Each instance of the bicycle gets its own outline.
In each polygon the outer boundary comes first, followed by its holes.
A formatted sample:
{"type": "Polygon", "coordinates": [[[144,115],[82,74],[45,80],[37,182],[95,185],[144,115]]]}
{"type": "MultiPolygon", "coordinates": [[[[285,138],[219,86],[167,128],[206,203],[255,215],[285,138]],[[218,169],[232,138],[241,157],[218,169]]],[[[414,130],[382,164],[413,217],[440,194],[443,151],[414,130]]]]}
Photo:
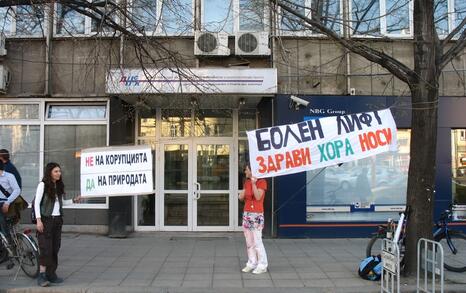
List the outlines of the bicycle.
{"type": "MultiPolygon", "coordinates": [[[[466,272],[466,235],[460,231],[450,229],[449,226],[452,216],[452,212],[451,208],[442,213],[435,225],[436,228],[433,234],[434,240],[440,243],[444,249],[444,266],[446,270],[457,272],[466,272]]],[[[388,223],[390,224],[378,226],[378,231],[374,233],[366,248],[366,256],[374,255],[373,252],[380,250],[382,239],[386,238],[390,239],[393,232],[393,223],[388,223]]],[[[405,235],[406,219],[403,223],[402,234],[398,243],[400,248],[401,268],[403,268],[403,256],[405,249],[405,235]]]]}
{"type": "Polygon", "coordinates": [[[18,220],[14,217],[6,217],[5,219],[7,230],[9,234],[8,236],[1,232],[0,233],[1,242],[9,257],[13,262],[19,266],[15,278],[17,277],[20,267],[26,275],[32,278],[36,278],[39,273],[39,256],[38,247],[34,239],[29,235],[30,231],[25,231],[25,233],[17,232],[15,224],[18,220]]]}
{"type": "Polygon", "coordinates": [[[442,245],[444,253],[444,265],[445,269],[455,272],[466,272],[466,236],[463,232],[456,230],[450,229],[448,225],[451,221],[452,217],[452,211],[451,207],[442,213],[439,219],[435,224],[436,228],[434,232],[434,240],[438,242],[442,245]]]}

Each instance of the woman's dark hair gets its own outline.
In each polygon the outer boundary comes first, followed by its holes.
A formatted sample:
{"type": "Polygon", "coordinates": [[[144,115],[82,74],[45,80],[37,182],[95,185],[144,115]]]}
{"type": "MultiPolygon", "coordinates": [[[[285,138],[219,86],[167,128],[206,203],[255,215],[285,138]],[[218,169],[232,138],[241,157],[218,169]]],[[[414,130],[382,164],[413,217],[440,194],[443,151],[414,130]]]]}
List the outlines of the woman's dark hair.
{"type": "Polygon", "coordinates": [[[54,200],[56,196],[56,195],[63,196],[64,194],[64,185],[61,176],[60,179],[54,183],[52,180],[52,170],[57,167],[61,169],[60,165],[59,164],[54,162],[49,162],[46,166],[44,174],[42,181],[45,185],[44,189],[49,197],[54,200]]]}

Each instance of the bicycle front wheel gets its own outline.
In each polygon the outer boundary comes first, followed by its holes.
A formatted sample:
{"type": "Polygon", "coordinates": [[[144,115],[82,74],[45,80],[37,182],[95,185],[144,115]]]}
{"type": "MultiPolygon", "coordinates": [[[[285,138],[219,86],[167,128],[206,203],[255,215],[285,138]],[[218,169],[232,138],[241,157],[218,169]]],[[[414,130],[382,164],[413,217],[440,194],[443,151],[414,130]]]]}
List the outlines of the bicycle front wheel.
{"type": "Polygon", "coordinates": [[[39,256],[37,248],[33,243],[33,241],[26,235],[22,233],[17,233],[18,243],[17,252],[19,259],[18,259],[22,270],[23,270],[26,275],[32,278],[36,278],[39,273],[39,256]]]}
{"type": "Polygon", "coordinates": [[[466,272],[466,235],[461,232],[457,231],[451,231],[450,229],[449,234],[450,238],[452,247],[449,245],[445,234],[443,234],[436,240],[440,242],[443,248],[444,254],[444,265],[445,269],[455,272],[466,272]],[[456,251],[457,252],[453,252],[453,246],[456,251]]]}

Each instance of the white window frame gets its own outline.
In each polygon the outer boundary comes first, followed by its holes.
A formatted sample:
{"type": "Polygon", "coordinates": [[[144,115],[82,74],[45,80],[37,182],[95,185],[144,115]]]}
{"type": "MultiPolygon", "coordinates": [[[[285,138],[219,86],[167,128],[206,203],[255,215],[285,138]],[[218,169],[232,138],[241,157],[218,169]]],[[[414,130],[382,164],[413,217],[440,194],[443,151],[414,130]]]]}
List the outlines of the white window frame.
{"type": "MultiPolygon", "coordinates": [[[[159,35],[161,34],[162,26],[161,21],[163,20],[161,19],[162,13],[162,5],[163,1],[161,0],[151,0],[155,2],[156,2],[156,12],[155,19],[156,23],[155,30],[151,31],[145,31],[145,36],[154,36],[159,35]]],[[[128,0],[128,7],[127,9],[129,13],[129,16],[133,15],[133,4],[135,0],[128,0]]],[[[137,34],[142,36],[143,35],[136,30],[137,34]]]]}
{"type": "MultiPolygon", "coordinates": [[[[102,124],[102,121],[107,121],[109,117],[109,108],[108,108],[106,103],[100,102],[102,103],[60,103],[50,102],[46,104],[44,116],[45,120],[50,121],[61,121],[63,122],[72,121],[75,123],[76,121],[83,122],[93,122],[89,124],[102,124]],[[103,118],[85,119],[77,119],[69,118],[71,119],[67,119],[47,118],[50,107],[51,106],[87,106],[105,106],[106,108],[105,117],[103,118]],[[99,122],[100,120],[100,123],[93,123],[95,122],[99,122]]],[[[78,123],[81,124],[88,124],[86,123],[78,123]]]]}
{"type": "Polygon", "coordinates": [[[54,11],[53,32],[54,36],[61,37],[77,37],[88,36],[90,33],[90,18],[84,15],[81,16],[84,18],[84,33],[80,34],[73,34],[61,33],[61,34],[57,32],[58,16],[57,12],[58,10],[59,3],[55,3],[54,10],[54,11]]]}

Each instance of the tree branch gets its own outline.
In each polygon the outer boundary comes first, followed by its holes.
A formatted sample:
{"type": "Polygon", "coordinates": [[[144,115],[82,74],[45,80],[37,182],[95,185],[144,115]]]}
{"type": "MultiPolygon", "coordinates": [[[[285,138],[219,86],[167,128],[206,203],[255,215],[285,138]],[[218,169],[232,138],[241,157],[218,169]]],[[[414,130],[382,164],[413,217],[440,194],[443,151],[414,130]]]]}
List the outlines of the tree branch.
{"type": "Polygon", "coordinates": [[[453,31],[449,33],[445,39],[441,42],[441,45],[444,46],[466,25],[466,16],[462,21],[453,31]]]}
{"type": "MultiPolygon", "coordinates": [[[[402,63],[390,56],[382,52],[373,49],[359,42],[343,38],[335,32],[319,22],[309,18],[299,13],[282,2],[284,1],[277,0],[270,0],[273,4],[277,5],[282,9],[291,14],[301,19],[318,31],[338,43],[352,52],[362,56],[370,61],[371,61],[380,65],[401,80],[409,84],[413,81],[415,75],[414,71],[402,63]]],[[[285,1],[291,4],[289,1],[285,1]]]]}
{"type": "MultiPolygon", "coordinates": [[[[442,57],[441,57],[439,70],[441,70],[454,58],[460,53],[463,51],[466,46],[466,28],[461,34],[457,41],[456,42],[448,51],[444,53],[442,57]]],[[[457,28],[448,35],[450,36],[459,26],[463,27],[466,23],[466,17],[457,28]]],[[[443,42],[442,41],[442,45],[444,46],[447,44],[443,42]]],[[[444,48],[443,46],[442,49],[444,48]]]]}

